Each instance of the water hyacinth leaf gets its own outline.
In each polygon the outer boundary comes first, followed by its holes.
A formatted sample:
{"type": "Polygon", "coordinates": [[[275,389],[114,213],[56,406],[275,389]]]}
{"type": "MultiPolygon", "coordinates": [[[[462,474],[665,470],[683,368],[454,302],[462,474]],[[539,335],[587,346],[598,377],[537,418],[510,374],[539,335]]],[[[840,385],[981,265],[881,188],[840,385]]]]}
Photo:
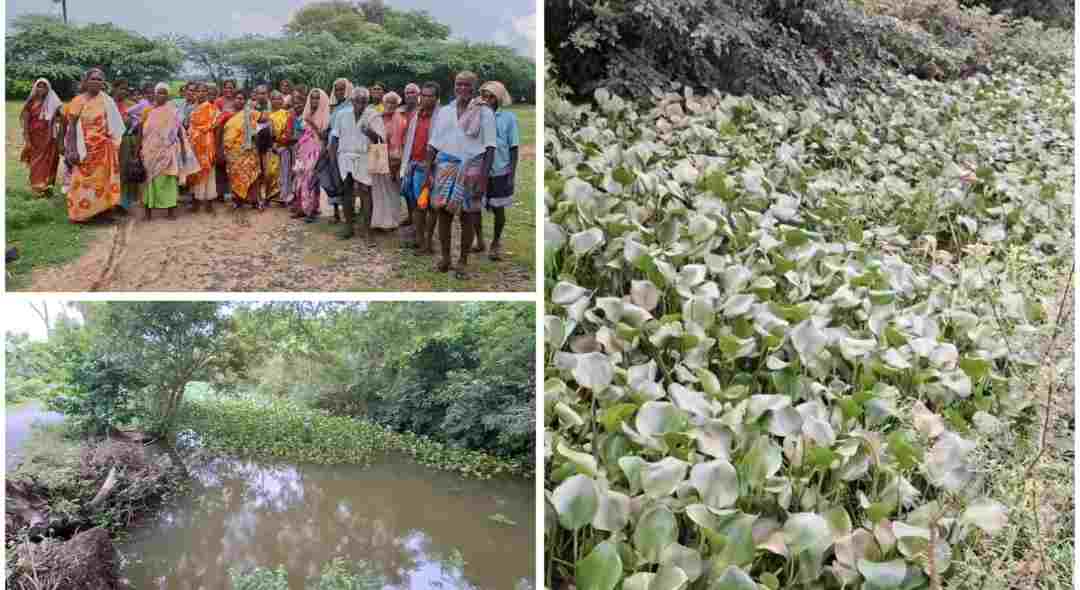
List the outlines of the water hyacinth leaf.
{"type": "Polygon", "coordinates": [[[631,282],[631,301],[636,305],[650,312],[655,309],[659,301],[660,294],[657,288],[651,281],[645,280],[636,280],[631,282]]]}
{"type": "Polygon", "coordinates": [[[667,457],[655,463],[646,463],[641,472],[642,485],[646,494],[650,497],[656,499],[671,495],[679,484],[684,480],[689,466],[686,462],[671,457],[667,457]]]}
{"type": "Polygon", "coordinates": [[[990,534],[994,534],[1004,528],[1007,523],[1007,509],[1003,504],[988,498],[982,498],[973,502],[965,509],[960,518],[961,523],[974,525],[990,534]]]}
{"type": "Polygon", "coordinates": [[[676,541],[678,534],[678,525],[675,515],[666,505],[655,505],[644,513],[638,521],[633,534],[633,542],[636,550],[646,564],[659,562],[664,550],[676,541]]]}
{"type": "Polygon", "coordinates": [[[698,491],[703,502],[708,506],[715,508],[725,508],[733,505],[738,498],[739,492],[738,476],[735,467],[725,460],[715,460],[704,463],[695,464],[691,470],[690,482],[698,491]]]}
{"type": "Polygon", "coordinates": [[[576,563],[575,575],[578,590],[614,590],[622,576],[622,561],[614,544],[608,540],[597,545],[585,558],[576,563]]]}
{"type": "Polygon", "coordinates": [[[740,568],[735,566],[728,566],[720,575],[709,587],[710,590],[758,590],[758,586],[753,580],[750,575],[740,568]]]}
{"type": "Polygon", "coordinates": [[[561,442],[557,446],[557,452],[561,455],[565,457],[576,466],[578,472],[589,477],[597,477],[597,460],[590,454],[571,450],[565,443],[561,442]]]}
{"type": "Polygon", "coordinates": [[[647,463],[644,459],[636,456],[624,456],[618,460],[619,466],[629,482],[631,494],[636,494],[642,490],[641,477],[641,473],[647,463]]]}
{"type": "Polygon", "coordinates": [[[598,228],[591,228],[591,229],[581,232],[572,235],[570,239],[571,248],[576,255],[582,255],[597,247],[604,242],[604,234],[602,230],[598,228]]]}
{"type": "Polygon", "coordinates": [[[742,463],[747,470],[749,483],[755,488],[761,488],[767,479],[775,475],[782,465],[782,449],[766,436],[758,436],[749,451],[744,457],[742,463]]]}
{"type": "Polygon", "coordinates": [[[687,418],[684,412],[669,402],[646,402],[639,408],[635,421],[635,427],[640,434],[647,436],[660,436],[672,432],[681,432],[687,428],[687,418]]]}
{"type": "Polygon", "coordinates": [[[906,561],[900,559],[887,562],[874,562],[864,559],[860,559],[857,564],[858,571],[866,580],[868,584],[868,589],[877,590],[890,590],[896,588],[900,588],[904,581],[907,573],[906,561]]]}
{"type": "Polygon", "coordinates": [[[753,537],[753,527],[757,516],[739,513],[732,516],[724,517],[720,519],[719,533],[724,542],[720,552],[716,555],[714,565],[747,565],[753,561],[756,548],[753,537]]]}
{"type": "Polygon", "coordinates": [[[559,417],[562,423],[570,427],[578,427],[584,425],[584,421],[579,414],[564,402],[558,402],[555,407],[556,413],[559,417]]]}
{"type": "Polygon", "coordinates": [[[933,484],[946,490],[955,493],[961,491],[973,478],[974,474],[966,459],[967,455],[975,448],[975,443],[964,439],[952,432],[945,432],[938,439],[928,454],[926,462],[926,471],[928,478],[933,484]]]}
{"type": "Polygon", "coordinates": [[[622,423],[630,418],[638,410],[638,405],[631,403],[618,403],[603,409],[596,421],[604,426],[605,430],[610,433],[619,431],[622,423]]]}
{"type": "Polygon", "coordinates": [[[559,305],[570,305],[588,293],[588,290],[581,287],[565,281],[560,281],[553,289],[551,296],[552,302],[559,305]]]}
{"type": "Polygon", "coordinates": [[[830,530],[832,534],[832,538],[834,543],[850,534],[852,530],[852,522],[848,513],[842,506],[834,506],[825,512],[823,516],[827,522],[830,530]]]}
{"type": "Polygon", "coordinates": [[[554,490],[552,497],[552,502],[558,514],[559,522],[566,529],[575,531],[590,523],[595,516],[598,506],[597,492],[594,480],[587,476],[578,474],[567,479],[554,490]]]}
{"type": "Polygon", "coordinates": [[[972,390],[972,381],[969,375],[961,370],[942,372],[940,375],[940,382],[948,389],[963,398],[970,397],[972,390]]]}
{"type": "Polygon", "coordinates": [[[663,560],[656,574],[649,584],[649,590],[682,590],[686,588],[689,582],[688,576],[681,568],[674,564],[670,564],[663,560]]]}
{"type": "Polygon", "coordinates": [[[922,401],[916,401],[912,409],[912,413],[913,421],[917,431],[924,436],[928,438],[933,439],[942,434],[945,430],[945,425],[943,420],[938,416],[929,410],[922,401]]]}
{"type": "Polygon", "coordinates": [[[661,563],[670,564],[676,566],[685,573],[687,580],[690,582],[696,581],[701,575],[703,571],[703,562],[699,551],[676,543],[665,548],[661,559],[661,563]]]}
{"type": "Polygon", "coordinates": [[[832,532],[826,519],[815,513],[796,513],[789,516],[783,527],[784,536],[786,545],[791,549],[792,553],[799,553],[806,551],[813,553],[823,553],[832,543],[832,532]]]}
{"type": "Polygon", "coordinates": [[[651,583],[655,579],[656,574],[648,572],[639,572],[625,579],[623,582],[622,590],[650,590],[651,583]]]}
{"type": "Polygon", "coordinates": [[[580,385],[594,391],[601,390],[611,384],[614,376],[614,367],[607,355],[599,352],[578,355],[577,363],[572,372],[575,380],[580,385]]]}
{"type": "Polygon", "coordinates": [[[793,345],[802,360],[804,364],[812,364],[820,353],[824,348],[827,342],[826,336],[815,326],[811,320],[803,320],[789,333],[793,345]]]}

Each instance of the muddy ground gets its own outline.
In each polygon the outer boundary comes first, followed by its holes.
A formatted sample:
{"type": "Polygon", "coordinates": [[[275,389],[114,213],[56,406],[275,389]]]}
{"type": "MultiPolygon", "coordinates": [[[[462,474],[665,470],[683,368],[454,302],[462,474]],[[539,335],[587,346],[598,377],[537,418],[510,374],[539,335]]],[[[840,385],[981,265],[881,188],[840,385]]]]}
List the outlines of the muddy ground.
{"type": "MultiPolygon", "coordinates": [[[[361,238],[342,242],[336,235],[341,226],[323,218],[314,228],[300,220],[291,219],[287,210],[276,206],[259,212],[251,209],[235,210],[218,202],[212,213],[180,207],[172,221],[156,210],[153,220],[145,221],[141,207],[116,222],[90,245],[85,255],[67,264],[35,270],[29,291],[358,291],[383,290],[395,285],[406,291],[413,285],[402,284],[397,274],[398,266],[417,263],[413,251],[403,248],[397,231],[377,232],[378,247],[370,250],[361,238]]],[[[532,291],[533,271],[506,259],[497,263],[478,258],[473,267],[492,267],[466,281],[459,281],[461,290],[532,291]]],[[[429,255],[419,261],[429,267],[434,261],[429,255]]]]}

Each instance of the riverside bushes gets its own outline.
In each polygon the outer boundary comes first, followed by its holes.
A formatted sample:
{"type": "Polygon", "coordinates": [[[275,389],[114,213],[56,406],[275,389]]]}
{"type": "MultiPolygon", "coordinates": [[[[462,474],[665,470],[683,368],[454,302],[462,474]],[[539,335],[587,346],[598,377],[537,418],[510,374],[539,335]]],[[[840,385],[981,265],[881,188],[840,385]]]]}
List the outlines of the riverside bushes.
{"type": "Polygon", "coordinates": [[[487,478],[500,474],[527,474],[532,471],[531,464],[524,461],[508,461],[484,453],[456,447],[411,433],[400,433],[366,420],[332,415],[291,401],[252,397],[217,399],[210,401],[188,401],[183,408],[179,424],[180,428],[189,428],[199,433],[208,450],[235,453],[241,455],[326,464],[339,463],[368,464],[385,453],[406,453],[419,463],[432,468],[456,472],[469,477],[487,478]]]}

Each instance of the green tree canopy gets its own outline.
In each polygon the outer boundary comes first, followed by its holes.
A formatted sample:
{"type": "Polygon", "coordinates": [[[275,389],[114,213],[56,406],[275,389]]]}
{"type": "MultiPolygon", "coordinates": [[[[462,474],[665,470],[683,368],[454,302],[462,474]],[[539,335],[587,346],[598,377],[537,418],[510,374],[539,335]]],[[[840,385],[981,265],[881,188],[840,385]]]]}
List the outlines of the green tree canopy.
{"type": "Polygon", "coordinates": [[[167,80],[174,76],[183,63],[184,53],[174,44],[165,40],[153,40],[110,24],[72,25],[54,17],[39,15],[23,15],[12,20],[6,40],[6,73],[8,80],[33,80],[40,77],[48,78],[61,97],[68,98],[75,93],[82,75],[91,67],[102,67],[109,79],[125,79],[137,82],[149,80],[167,80]]]}

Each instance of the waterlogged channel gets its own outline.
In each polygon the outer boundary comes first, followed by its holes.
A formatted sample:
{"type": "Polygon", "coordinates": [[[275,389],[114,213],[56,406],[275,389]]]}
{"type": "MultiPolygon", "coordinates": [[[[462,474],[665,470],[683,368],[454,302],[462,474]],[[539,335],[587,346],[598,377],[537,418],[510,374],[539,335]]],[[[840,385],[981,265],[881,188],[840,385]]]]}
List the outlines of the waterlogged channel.
{"type": "Polygon", "coordinates": [[[290,590],[302,590],[315,583],[324,564],[339,556],[349,563],[363,562],[385,581],[384,589],[511,590],[534,588],[534,492],[527,480],[472,480],[421,466],[404,459],[388,459],[370,467],[274,464],[219,458],[190,470],[196,484],[189,497],[163,510],[154,520],[134,530],[129,540],[119,547],[129,563],[123,573],[138,590],[227,590],[229,568],[284,566],[288,573],[290,590]]]}

